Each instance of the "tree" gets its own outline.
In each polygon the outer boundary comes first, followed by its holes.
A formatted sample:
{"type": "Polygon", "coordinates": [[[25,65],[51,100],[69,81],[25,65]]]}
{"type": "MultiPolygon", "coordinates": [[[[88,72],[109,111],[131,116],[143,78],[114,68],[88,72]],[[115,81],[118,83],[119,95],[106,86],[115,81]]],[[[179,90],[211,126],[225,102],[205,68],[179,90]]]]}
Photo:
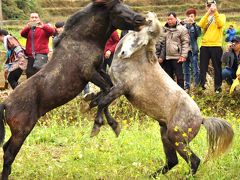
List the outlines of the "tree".
{"type": "Polygon", "coordinates": [[[3,20],[2,15],[2,0],[0,0],[0,21],[2,21],[3,20]]]}
{"type": "Polygon", "coordinates": [[[36,0],[1,0],[2,6],[2,14],[5,19],[24,19],[28,17],[30,13],[30,12],[35,11],[39,8],[38,7],[36,3],[36,0]]]}

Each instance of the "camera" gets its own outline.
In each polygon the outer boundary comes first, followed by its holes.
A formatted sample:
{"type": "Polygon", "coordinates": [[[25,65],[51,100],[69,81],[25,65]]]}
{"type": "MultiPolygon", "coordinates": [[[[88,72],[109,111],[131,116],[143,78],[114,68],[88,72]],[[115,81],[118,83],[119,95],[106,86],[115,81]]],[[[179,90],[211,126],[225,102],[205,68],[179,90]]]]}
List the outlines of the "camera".
{"type": "Polygon", "coordinates": [[[212,4],[216,4],[216,1],[214,0],[207,0],[206,2],[206,6],[209,7],[211,7],[212,4]]]}
{"type": "Polygon", "coordinates": [[[30,27],[36,27],[40,24],[36,22],[35,22],[31,22],[29,23],[30,27]]]}

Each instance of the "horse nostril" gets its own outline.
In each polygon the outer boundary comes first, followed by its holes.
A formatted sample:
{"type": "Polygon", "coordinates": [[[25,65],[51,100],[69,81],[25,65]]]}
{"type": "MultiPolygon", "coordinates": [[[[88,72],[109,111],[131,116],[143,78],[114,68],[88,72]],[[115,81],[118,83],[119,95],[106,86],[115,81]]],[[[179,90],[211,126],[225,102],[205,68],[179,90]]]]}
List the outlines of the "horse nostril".
{"type": "Polygon", "coordinates": [[[137,24],[143,25],[145,22],[146,21],[144,17],[140,15],[136,15],[134,19],[134,22],[137,24]]]}
{"type": "Polygon", "coordinates": [[[122,50],[121,55],[124,55],[124,51],[123,52],[122,50]]]}

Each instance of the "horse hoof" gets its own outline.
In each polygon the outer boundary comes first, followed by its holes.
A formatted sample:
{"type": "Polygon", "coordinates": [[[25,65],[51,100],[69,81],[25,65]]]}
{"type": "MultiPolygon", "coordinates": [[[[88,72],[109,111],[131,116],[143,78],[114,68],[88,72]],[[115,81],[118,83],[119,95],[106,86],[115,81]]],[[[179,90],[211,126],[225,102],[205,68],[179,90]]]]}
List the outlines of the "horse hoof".
{"type": "Polygon", "coordinates": [[[168,166],[166,164],[165,166],[161,168],[149,176],[151,178],[157,179],[155,178],[157,178],[159,174],[166,174],[169,170],[168,166]]]}
{"type": "Polygon", "coordinates": [[[100,131],[100,127],[94,125],[94,127],[93,128],[90,136],[91,138],[98,135],[100,131]]]}
{"type": "Polygon", "coordinates": [[[121,131],[121,129],[119,125],[117,127],[113,129],[113,130],[116,135],[116,137],[118,137],[121,131]]]}
{"type": "Polygon", "coordinates": [[[157,172],[154,173],[149,176],[149,178],[154,179],[156,179],[158,177],[159,173],[155,173],[157,172]]]}
{"type": "Polygon", "coordinates": [[[94,107],[98,106],[98,102],[97,101],[93,99],[90,103],[89,108],[90,106],[90,109],[94,107]]]}

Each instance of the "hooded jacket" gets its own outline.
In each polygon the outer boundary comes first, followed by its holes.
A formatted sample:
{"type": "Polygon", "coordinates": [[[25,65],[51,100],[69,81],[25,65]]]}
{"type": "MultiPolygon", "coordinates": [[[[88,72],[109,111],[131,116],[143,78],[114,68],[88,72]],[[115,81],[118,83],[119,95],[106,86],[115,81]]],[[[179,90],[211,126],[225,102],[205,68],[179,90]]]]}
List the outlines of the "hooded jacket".
{"type": "Polygon", "coordinates": [[[164,27],[164,32],[166,33],[166,37],[165,48],[166,48],[165,52],[166,56],[166,60],[175,59],[177,60],[178,59],[181,57],[187,58],[188,54],[188,53],[190,50],[190,39],[189,34],[187,28],[182,25],[179,23],[177,23],[175,27],[169,27],[167,23],[164,27]]]}

